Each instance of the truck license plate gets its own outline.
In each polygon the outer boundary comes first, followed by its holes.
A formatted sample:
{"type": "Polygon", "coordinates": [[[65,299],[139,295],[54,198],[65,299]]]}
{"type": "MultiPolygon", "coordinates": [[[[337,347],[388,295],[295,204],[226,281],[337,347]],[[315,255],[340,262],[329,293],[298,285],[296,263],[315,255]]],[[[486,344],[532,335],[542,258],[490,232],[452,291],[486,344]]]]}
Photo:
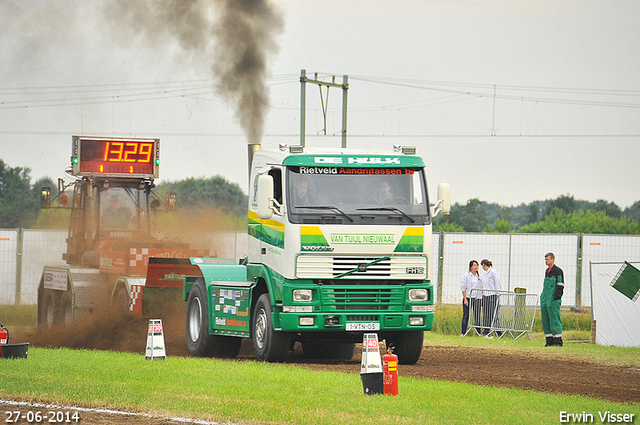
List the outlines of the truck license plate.
{"type": "Polygon", "coordinates": [[[345,327],[346,331],[369,331],[380,330],[380,323],[346,323],[345,327]]]}

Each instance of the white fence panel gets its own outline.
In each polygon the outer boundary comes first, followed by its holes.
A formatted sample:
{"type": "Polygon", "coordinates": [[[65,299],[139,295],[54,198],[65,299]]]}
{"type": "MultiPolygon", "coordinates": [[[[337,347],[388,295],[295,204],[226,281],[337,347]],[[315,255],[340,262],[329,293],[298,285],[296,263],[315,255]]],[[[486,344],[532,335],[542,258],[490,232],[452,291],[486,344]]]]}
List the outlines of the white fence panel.
{"type": "MultiPolygon", "coordinates": [[[[460,278],[468,269],[469,260],[476,259],[479,263],[483,259],[489,259],[501,277],[503,290],[512,291],[517,287],[526,288],[528,293],[541,293],[545,270],[544,255],[549,252],[553,252],[556,258],[556,264],[563,269],[565,276],[565,294],[563,298],[563,305],[575,305],[578,245],[578,235],[541,234],[446,233],[444,237],[442,303],[461,304],[460,278]]],[[[479,274],[484,275],[482,267],[479,274]]]]}
{"type": "Polygon", "coordinates": [[[460,285],[461,276],[468,270],[469,261],[476,259],[479,263],[484,259],[489,259],[500,276],[502,281],[502,288],[506,289],[509,285],[508,271],[509,259],[509,234],[459,233],[445,233],[443,247],[442,286],[442,302],[446,304],[460,304],[462,300],[460,285]]]}
{"type": "Polygon", "coordinates": [[[441,237],[440,233],[435,233],[437,234],[432,234],[432,253],[430,263],[427,267],[430,267],[431,281],[434,291],[433,295],[434,303],[438,300],[439,284],[439,276],[440,238],[441,237]]]}
{"type": "Polygon", "coordinates": [[[8,229],[2,229],[0,232],[0,304],[5,305],[14,303],[16,298],[17,264],[18,230],[8,229]]]}
{"type": "Polygon", "coordinates": [[[590,274],[589,264],[596,262],[640,262],[640,236],[636,235],[611,235],[583,234],[582,245],[582,304],[592,306],[591,293],[589,290],[590,274]]]}
{"type": "Polygon", "coordinates": [[[565,286],[562,305],[575,305],[575,300],[577,277],[578,234],[511,234],[511,255],[510,268],[508,272],[509,276],[510,287],[503,287],[503,289],[513,291],[516,286],[526,288],[528,293],[542,293],[543,283],[546,267],[544,259],[545,254],[549,252],[555,253],[555,264],[563,270],[565,281],[565,286]]]}
{"type": "Polygon", "coordinates": [[[35,304],[37,301],[37,290],[44,266],[64,266],[67,264],[62,259],[62,255],[66,250],[66,239],[69,232],[58,230],[23,230],[22,239],[21,295],[21,304],[35,304]]]}
{"type": "MultiPolygon", "coordinates": [[[[593,318],[596,322],[596,343],[603,346],[640,347],[640,328],[638,324],[640,320],[640,302],[634,302],[618,291],[610,285],[619,270],[625,262],[613,263],[596,263],[592,262],[584,268],[591,273],[591,280],[584,280],[585,291],[590,281],[593,294],[593,318]]],[[[632,263],[636,268],[640,268],[640,263],[632,263]]]]}

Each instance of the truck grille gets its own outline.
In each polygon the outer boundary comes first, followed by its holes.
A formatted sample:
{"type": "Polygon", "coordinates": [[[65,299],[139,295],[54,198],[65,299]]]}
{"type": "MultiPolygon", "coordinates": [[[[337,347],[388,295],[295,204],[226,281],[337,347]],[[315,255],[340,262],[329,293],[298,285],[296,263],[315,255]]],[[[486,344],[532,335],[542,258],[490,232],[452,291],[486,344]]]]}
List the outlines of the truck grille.
{"type": "MultiPolygon", "coordinates": [[[[378,258],[360,257],[333,257],[333,275],[334,277],[357,268],[361,264],[367,264],[376,260],[378,258]]],[[[389,277],[391,272],[391,259],[389,258],[367,267],[366,271],[362,272],[353,272],[350,276],[359,277],[365,276],[370,277],[389,277]]]]}
{"type": "Polygon", "coordinates": [[[296,276],[300,278],[321,279],[332,279],[345,273],[353,272],[339,279],[398,279],[425,280],[427,275],[427,260],[425,256],[408,256],[394,255],[375,264],[368,265],[364,271],[359,271],[358,268],[380,259],[385,256],[341,256],[319,255],[298,255],[296,262],[296,276]]]}
{"type": "Polygon", "coordinates": [[[404,287],[389,288],[369,287],[347,288],[343,287],[323,286],[321,290],[323,304],[330,311],[375,310],[393,310],[395,305],[401,308],[403,302],[404,292],[404,287]]]}

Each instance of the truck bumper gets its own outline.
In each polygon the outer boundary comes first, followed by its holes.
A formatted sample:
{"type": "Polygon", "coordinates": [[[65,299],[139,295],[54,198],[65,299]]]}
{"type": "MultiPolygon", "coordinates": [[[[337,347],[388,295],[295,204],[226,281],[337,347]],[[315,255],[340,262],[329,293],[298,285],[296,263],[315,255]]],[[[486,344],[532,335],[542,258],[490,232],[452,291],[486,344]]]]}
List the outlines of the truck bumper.
{"type": "Polygon", "coordinates": [[[359,314],[355,312],[308,313],[284,312],[279,313],[281,331],[294,332],[325,331],[341,332],[366,332],[389,331],[427,331],[432,329],[434,314],[433,310],[426,312],[396,312],[369,314],[359,314]]]}

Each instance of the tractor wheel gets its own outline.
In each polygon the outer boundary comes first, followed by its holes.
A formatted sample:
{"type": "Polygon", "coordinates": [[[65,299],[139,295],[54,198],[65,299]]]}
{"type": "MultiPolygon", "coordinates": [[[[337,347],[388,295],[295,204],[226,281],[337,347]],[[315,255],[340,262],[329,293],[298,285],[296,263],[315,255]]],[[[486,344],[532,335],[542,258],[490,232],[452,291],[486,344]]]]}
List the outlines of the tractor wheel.
{"type": "Polygon", "coordinates": [[[67,324],[72,321],[73,317],[73,308],[72,304],[71,293],[67,292],[62,295],[60,303],[60,319],[63,324],[67,324]]]}
{"type": "Polygon", "coordinates": [[[202,357],[236,358],[240,350],[242,339],[237,337],[218,336],[209,334],[209,317],[207,293],[203,279],[199,277],[194,284],[189,294],[188,300],[186,320],[186,331],[187,349],[190,354],[195,356],[202,357]]]}
{"type": "Polygon", "coordinates": [[[424,331],[408,331],[404,332],[394,332],[391,336],[387,338],[387,347],[393,346],[393,353],[398,356],[398,362],[401,364],[414,364],[419,360],[423,347],[424,331]]]}
{"type": "Polygon", "coordinates": [[[51,328],[58,325],[60,320],[60,296],[58,291],[49,290],[45,290],[43,298],[42,311],[42,318],[39,322],[43,327],[47,328],[51,328]]]}
{"type": "Polygon", "coordinates": [[[129,315],[130,311],[130,296],[125,285],[119,289],[117,291],[115,295],[112,300],[112,304],[116,313],[124,317],[129,315]]]}
{"type": "Polygon", "coordinates": [[[274,330],[272,320],[272,308],[268,292],[260,296],[256,303],[251,321],[251,334],[255,352],[258,359],[269,362],[282,362],[286,357],[289,351],[291,340],[291,336],[284,332],[274,330]]]}

